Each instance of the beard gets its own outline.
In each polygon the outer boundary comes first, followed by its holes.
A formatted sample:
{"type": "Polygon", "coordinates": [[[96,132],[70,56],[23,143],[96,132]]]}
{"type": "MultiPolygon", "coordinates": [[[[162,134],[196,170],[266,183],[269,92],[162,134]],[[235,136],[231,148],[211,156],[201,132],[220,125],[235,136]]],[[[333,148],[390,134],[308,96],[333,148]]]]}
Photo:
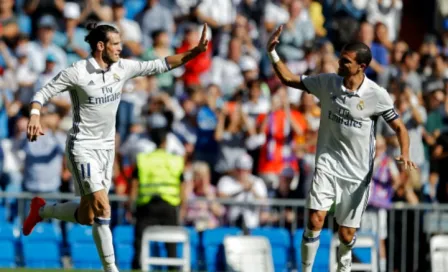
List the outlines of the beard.
{"type": "Polygon", "coordinates": [[[105,51],[102,56],[104,62],[110,65],[118,61],[119,60],[115,60],[105,51]]]}

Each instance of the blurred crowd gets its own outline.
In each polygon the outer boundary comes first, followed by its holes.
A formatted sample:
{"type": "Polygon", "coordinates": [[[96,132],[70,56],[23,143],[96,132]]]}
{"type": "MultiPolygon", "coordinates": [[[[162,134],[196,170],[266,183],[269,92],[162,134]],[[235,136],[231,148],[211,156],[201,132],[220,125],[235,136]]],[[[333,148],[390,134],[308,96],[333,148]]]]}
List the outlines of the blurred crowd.
{"type": "MultiPolygon", "coordinates": [[[[304,199],[312,179],[320,114],[319,100],[299,90],[284,87],[274,74],[264,45],[271,32],[281,24],[285,26],[277,49],[280,56],[295,74],[335,73],[338,67],[337,56],[344,43],[355,39],[370,45],[374,58],[366,75],[388,90],[409,132],[411,145],[411,158],[419,167],[417,171],[405,172],[393,160],[400,150],[396,136],[382,119],[377,123],[377,147],[370,205],[370,209],[383,209],[398,201],[414,204],[421,202],[448,202],[448,160],[448,7],[444,1],[436,1],[438,20],[434,33],[428,33],[419,47],[412,50],[405,40],[400,39],[403,4],[402,0],[347,0],[343,1],[321,0],[135,0],[81,0],[70,2],[62,0],[0,0],[0,188],[5,191],[43,193],[72,191],[72,180],[64,159],[65,139],[72,122],[70,97],[68,92],[54,98],[44,107],[41,120],[45,133],[37,142],[29,143],[25,138],[30,100],[35,92],[67,66],[90,55],[89,45],[84,41],[86,22],[99,21],[115,25],[122,32],[123,58],[150,60],[189,50],[198,43],[203,22],[208,24],[211,43],[208,50],[184,66],[160,75],[136,78],[126,83],[116,119],[116,155],[112,193],[126,196],[137,153],[154,151],[155,146],[148,135],[152,128],[169,128],[167,150],[184,157],[186,162],[182,185],[182,200],[204,197],[211,199],[218,197],[247,201],[254,199],[304,199]]],[[[190,204],[183,200],[180,214],[184,224],[195,225],[198,229],[211,228],[225,223],[243,224],[250,228],[265,224],[292,223],[298,216],[291,210],[260,209],[235,207],[227,209],[217,204],[190,204]]]]}

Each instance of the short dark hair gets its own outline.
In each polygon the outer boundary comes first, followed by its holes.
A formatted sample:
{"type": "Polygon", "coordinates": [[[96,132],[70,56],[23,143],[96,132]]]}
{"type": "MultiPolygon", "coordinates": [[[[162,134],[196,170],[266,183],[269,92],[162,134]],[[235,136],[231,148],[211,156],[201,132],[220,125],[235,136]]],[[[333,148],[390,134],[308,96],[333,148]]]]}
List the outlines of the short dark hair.
{"type": "Polygon", "coordinates": [[[372,54],[370,48],[365,44],[361,42],[353,42],[347,44],[343,47],[342,51],[349,51],[356,52],[356,56],[355,60],[356,60],[358,64],[366,64],[368,67],[372,59],[372,54]]]}
{"type": "Polygon", "coordinates": [[[119,34],[119,33],[118,29],[110,25],[102,24],[104,25],[99,25],[95,22],[92,22],[87,24],[87,29],[90,33],[85,37],[85,41],[89,44],[92,52],[95,52],[98,42],[102,42],[107,43],[109,39],[108,37],[108,33],[111,32],[119,34]]]}
{"type": "Polygon", "coordinates": [[[150,130],[149,135],[151,139],[152,142],[158,147],[159,147],[164,143],[166,142],[168,131],[168,129],[164,128],[156,128],[150,130]]]}

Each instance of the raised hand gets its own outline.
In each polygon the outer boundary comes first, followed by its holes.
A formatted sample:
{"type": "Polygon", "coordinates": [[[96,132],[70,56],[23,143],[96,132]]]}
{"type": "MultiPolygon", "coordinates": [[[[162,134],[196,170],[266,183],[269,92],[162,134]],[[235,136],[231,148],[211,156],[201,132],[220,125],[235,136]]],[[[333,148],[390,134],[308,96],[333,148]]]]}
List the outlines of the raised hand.
{"type": "Polygon", "coordinates": [[[271,36],[268,41],[267,46],[268,52],[270,52],[274,50],[277,44],[279,44],[279,38],[283,29],[283,25],[280,25],[271,36]]]}
{"type": "Polygon", "coordinates": [[[208,42],[209,42],[207,38],[206,39],[207,31],[207,24],[205,23],[203,27],[203,28],[200,40],[197,46],[200,52],[205,52],[207,50],[208,42]]]}

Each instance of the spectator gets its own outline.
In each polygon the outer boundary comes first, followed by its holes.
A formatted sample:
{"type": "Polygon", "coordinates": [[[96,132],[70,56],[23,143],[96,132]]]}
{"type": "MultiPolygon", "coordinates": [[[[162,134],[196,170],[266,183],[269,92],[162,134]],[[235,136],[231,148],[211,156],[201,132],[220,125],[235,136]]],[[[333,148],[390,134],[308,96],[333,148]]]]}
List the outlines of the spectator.
{"type": "Polygon", "coordinates": [[[403,81],[406,85],[410,87],[413,92],[421,99],[422,93],[422,80],[420,76],[417,71],[419,65],[420,57],[418,53],[411,50],[404,53],[401,62],[399,76],[398,74],[399,79],[403,81]]]}
{"type": "Polygon", "coordinates": [[[24,190],[33,193],[57,193],[61,184],[62,164],[64,155],[66,134],[58,130],[59,123],[61,119],[57,108],[50,104],[42,116],[42,124],[44,133],[37,142],[30,143],[22,133],[23,147],[26,155],[24,163],[24,190]]]}
{"type": "Polygon", "coordinates": [[[388,64],[388,53],[385,47],[380,44],[374,43],[374,29],[372,25],[367,22],[363,22],[365,23],[361,23],[358,33],[358,40],[368,45],[371,49],[372,55],[372,61],[369,66],[366,70],[365,73],[370,79],[375,80],[385,72],[385,68],[388,64]]]}
{"type": "Polygon", "coordinates": [[[152,37],[153,32],[156,31],[163,30],[168,33],[171,41],[174,34],[175,27],[173,17],[170,11],[159,3],[159,0],[147,0],[146,5],[143,11],[136,15],[135,19],[138,23],[142,31],[143,39],[143,45],[145,48],[149,47],[153,44],[152,37]]]}
{"type": "Polygon", "coordinates": [[[67,55],[67,64],[71,64],[83,58],[87,58],[90,53],[90,47],[88,43],[84,41],[85,36],[89,33],[83,28],[79,27],[80,21],[81,11],[80,7],[77,3],[71,2],[67,2],[64,6],[63,14],[64,16],[64,26],[62,31],[57,31],[54,36],[53,42],[58,46],[62,48],[66,51],[67,55]]]}
{"type": "Polygon", "coordinates": [[[30,43],[28,49],[28,56],[32,68],[36,73],[41,73],[45,70],[46,56],[50,54],[54,55],[57,63],[55,70],[58,72],[67,66],[67,60],[66,55],[62,48],[53,43],[54,34],[57,28],[57,24],[55,19],[50,15],[46,15],[39,19],[38,26],[37,40],[30,43]]]}
{"type": "Polygon", "coordinates": [[[219,145],[219,150],[217,154],[217,161],[214,167],[214,171],[218,172],[218,176],[228,175],[234,166],[234,162],[241,156],[246,153],[246,148],[247,142],[251,140],[251,137],[255,136],[255,127],[251,125],[246,114],[242,110],[240,104],[237,104],[233,110],[229,109],[229,105],[220,112],[218,116],[218,122],[214,136],[219,145]]]}
{"type": "Polygon", "coordinates": [[[312,41],[315,37],[314,28],[308,14],[306,9],[303,8],[303,3],[297,0],[293,0],[289,6],[289,19],[285,26],[284,30],[280,38],[280,43],[278,48],[278,52],[282,57],[288,61],[296,61],[302,59],[304,56],[303,46],[308,42],[312,41]]]}
{"type": "MultiPolygon", "coordinates": [[[[259,178],[251,174],[253,161],[251,157],[247,154],[244,154],[235,161],[235,170],[233,175],[223,176],[219,181],[217,186],[218,190],[218,195],[223,198],[230,198],[234,200],[249,203],[254,200],[265,200],[267,197],[267,189],[263,181],[259,178]]],[[[269,214],[260,207],[253,208],[246,206],[241,207],[237,206],[230,206],[227,213],[227,218],[230,224],[246,229],[250,229],[258,227],[268,219],[269,214]]]]}
{"type": "MultiPolygon", "coordinates": [[[[298,189],[297,184],[294,180],[298,178],[297,174],[292,168],[288,167],[283,169],[280,175],[278,188],[269,196],[275,199],[294,200],[300,198],[297,189],[298,189]]],[[[281,209],[278,207],[274,207],[271,211],[271,221],[275,226],[279,226],[284,227],[288,229],[292,229],[292,226],[299,223],[297,222],[299,215],[303,225],[303,211],[299,211],[290,206],[286,206],[281,209]]]]}
{"type": "Polygon", "coordinates": [[[102,0],[85,0],[84,4],[80,18],[80,21],[85,23],[90,22],[111,22],[112,18],[112,10],[111,8],[106,1],[102,0]]]}
{"type": "Polygon", "coordinates": [[[142,54],[143,50],[141,45],[142,41],[142,35],[140,27],[137,22],[125,18],[126,10],[124,6],[124,0],[112,0],[112,23],[116,25],[120,31],[121,35],[121,39],[125,50],[130,50],[132,56],[138,56],[142,54]]]}
{"type": "Polygon", "coordinates": [[[212,68],[210,72],[210,83],[215,84],[219,86],[225,99],[228,99],[234,95],[238,88],[242,86],[244,80],[241,73],[241,69],[239,65],[241,57],[242,44],[241,40],[236,38],[232,38],[229,43],[228,54],[227,58],[218,57],[214,57],[212,63],[212,68]]]}
{"type": "MultiPolygon", "coordinates": [[[[61,19],[59,23],[62,24],[62,15],[64,7],[65,1],[63,0],[25,0],[24,3],[23,9],[25,12],[30,17],[32,24],[31,38],[33,39],[37,37],[38,28],[40,28],[39,24],[36,24],[40,19],[46,15],[50,15],[54,18],[59,18],[61,19]]],[[[55,26],[59,25],[55,20],[55,26]]]]}
{"type": "Polygon", "coordinates": [[[381,23],[385,25],[388,31],[388,40],[395,41],[399,33],[400,24],[401,18],[401,11],[403,7],[403,3],[402,0],[374,0],[368,1],[367,10],[367,20],[372,24],[381,23]]]}
{"type": "Polygon", "coordinates": [[[210,202],[194,201],[198,197],[207,198],[208,201],[212,201],[217,197],[216,188],[211,183],[211,174],[207,163],[201,162],[194,162],[192,166],[191,177],[186,179],[182,184],[182,201],[180,213],[181,222],[188,226],[194,226],[197,231],[201,231],[218,227],[220,224],[220,219],[224,214],[225,210],[221,205],[215,202],[210,202]]]}
{"type": "MultiPolygon", "coordinates": [[[[143,53],[142,58],[144,60],[148,60],[163,59],[166,57],[174,54],[174,50],[170,46],[170,42],[169,37],[167,32],[162,30],[160,31],[154,31],[152,39],[153,41],[153,46],[149,48],[143,53]]],[[[168,72],[161,74],[157,75],[158,87],[159,89],[168,93],[173,96],[174,92],[174,76],[172,72],[168,72]]]]}
{"type": "Polygon", "coordinates": [[[279,86],[276,90],[271,103],[271,112],[264,116],[260,116],[258,121],[259,127],[259,132],[266,134],[266,141],[261,149],[258,169],[261,176],[266,183],[269,190],[277,188],[279,182],[278,177],[282,170],[288,166],[292,167],[294,171],[298,171],[297,158],[293,150],[298,136],[303,136],[307,128],[305,119],[300,112],[290,109],[286,90],[283,86],[279,86]]]}
{"type": "Polygon", "coordinates": [[[392,198],[394,194],[394,191],[400,183],[400,173],[393,159],[388,156],[386,152],[386,142],[382,136],[376,136],[376,149],[373,172],[371,184],[371,191],[367,208],[363,216],[361,229],[364,231],[370,231],[374,233],[377,233],[380,240],[379,246],[380,264],[380,271],[385,272],[387,267],[386,262],[386,242],[388,229],[387,226],[387,211],[385,210],[392,206],[392,198]]]}

